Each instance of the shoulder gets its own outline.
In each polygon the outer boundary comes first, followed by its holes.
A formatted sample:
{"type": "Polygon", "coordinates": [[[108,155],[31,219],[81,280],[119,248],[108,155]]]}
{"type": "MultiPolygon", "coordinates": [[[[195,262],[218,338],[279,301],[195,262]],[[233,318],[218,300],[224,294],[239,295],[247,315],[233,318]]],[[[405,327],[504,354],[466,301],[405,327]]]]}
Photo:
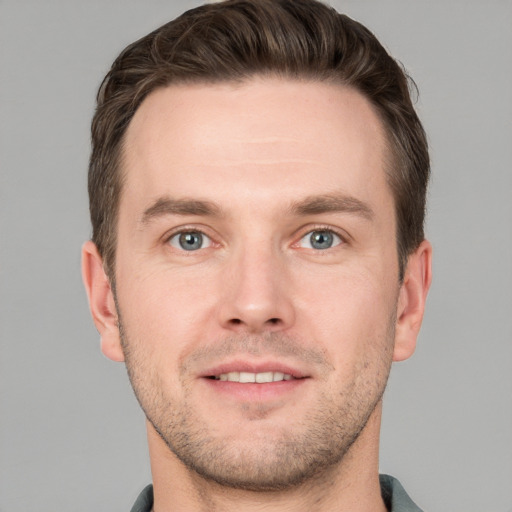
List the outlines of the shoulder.
{"type": "Polygon", "coordinates": [[[391,476],[387,475],[380,475],[381,493],[389,512],[423,512],[410,498],[398,480],[391,476]]]}
{"type": "Polygon", "coordinates": [[[131,510],[131,512],[151,512],[153,504],[153,486],[148,484],[143,490],[138,497],[131,510]]]}

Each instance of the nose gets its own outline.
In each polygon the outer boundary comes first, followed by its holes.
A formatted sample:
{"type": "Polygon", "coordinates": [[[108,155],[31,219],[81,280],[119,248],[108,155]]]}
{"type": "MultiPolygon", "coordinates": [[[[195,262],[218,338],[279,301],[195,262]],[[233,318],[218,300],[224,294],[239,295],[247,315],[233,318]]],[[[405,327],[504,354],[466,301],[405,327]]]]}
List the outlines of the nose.
{"type": "Polygon", "coordinates": [[[270,248],[251,250],[247,248],[236,255],[226,263],[226,271],[223,276],[221,299],[219,307],[219,319],[223,328],[237,332],[257,333],[284,330],[288,329],[295,322],[295,311],[293,306],[291,285],[285,262],[270,248]]]}

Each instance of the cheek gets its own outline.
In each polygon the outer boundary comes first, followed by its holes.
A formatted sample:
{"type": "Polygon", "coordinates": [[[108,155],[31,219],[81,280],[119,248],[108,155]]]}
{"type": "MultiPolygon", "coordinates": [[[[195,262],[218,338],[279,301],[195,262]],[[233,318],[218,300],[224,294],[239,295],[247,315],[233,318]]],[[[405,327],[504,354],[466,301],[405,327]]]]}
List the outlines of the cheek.
{"type": "Polygon", "coordinates": [[[310,330],[313,338],[326,345],[326,349],[331,353],[338,364],[349,367],[355,359],[361,359],[374,350],[387,351],[389,346],[393,344],[392,329],[397,297],[397,292],[385,276],[378,276],[374,273],[364,269],[356,271],[338,268],[314,282],[306,283],[301,292],[303,299],[300,303],[301,312],[297,317],[307,319],[309,326],[299,324],[298,328],[310,330]]]}
{"type": "Polygon", "coordinates": [[[165,365],[175,364],[181,352],[192,344],[211,336],[209,326],[214,315],[215,305],[218,295],[215,291],[214,280],[204,273],[199,275],[191,268],[183,268],[178,271],[161,268],[156,268],[144,271],[139,266],[138,270],[133,269],[128,278],[126,271],[123,280],[119,280],[118,299],[124,326],[132,341],[143,343],[147,356],[162,361],[165,365]]]}

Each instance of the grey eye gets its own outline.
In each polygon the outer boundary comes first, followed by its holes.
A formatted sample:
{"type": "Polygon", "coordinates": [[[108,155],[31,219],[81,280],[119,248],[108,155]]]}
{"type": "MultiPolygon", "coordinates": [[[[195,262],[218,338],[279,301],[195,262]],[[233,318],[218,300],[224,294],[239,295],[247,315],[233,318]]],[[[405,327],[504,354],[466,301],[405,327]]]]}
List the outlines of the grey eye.
{"type": "Polygon", "coordinates": [[[170,245],[175,248],[180,249],[187,251],[194,251],[208,247],[211,245],[211,241],[209,237],[200,232],[190,231],[192,232],[184,232],[178,233],[171,237],[169,241],[170,245]]]}
{"type": "Polygon", "coordinates": [[[300,241],[300,246],[317,250],[324,250],[340,244],[342,241],[340,237],[333,232],[328,230],[316,230],[306,234],[300,241]]]}

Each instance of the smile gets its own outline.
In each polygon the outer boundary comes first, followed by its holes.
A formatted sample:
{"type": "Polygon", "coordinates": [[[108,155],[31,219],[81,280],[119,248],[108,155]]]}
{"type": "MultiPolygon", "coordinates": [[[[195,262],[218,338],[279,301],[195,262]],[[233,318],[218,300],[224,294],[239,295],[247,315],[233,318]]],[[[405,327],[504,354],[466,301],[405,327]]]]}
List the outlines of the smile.
{"type": "Polygon", "coordinates": [[[212,377],[213,379],[223,381],[243,383],[269,383],[274,382],[294,380],[292,375],[280,372],[262,372],[258,373],[244,372],[238,372],[234,371],[227,373],[223,373],[212,377]]]}
{"type": "Polygon", "coordinates": [[[240,360],[221,363],[204,371],[201,380],[213,394],[210,400],[216,400],[220,393],[222,406],[226,406],[226,398],[237,403],[272,403],[277,400],[284,400],[288,393],[296,393],[310,380],[311,376],[298,368],[274,361],[249,362],[240,360]]]}

